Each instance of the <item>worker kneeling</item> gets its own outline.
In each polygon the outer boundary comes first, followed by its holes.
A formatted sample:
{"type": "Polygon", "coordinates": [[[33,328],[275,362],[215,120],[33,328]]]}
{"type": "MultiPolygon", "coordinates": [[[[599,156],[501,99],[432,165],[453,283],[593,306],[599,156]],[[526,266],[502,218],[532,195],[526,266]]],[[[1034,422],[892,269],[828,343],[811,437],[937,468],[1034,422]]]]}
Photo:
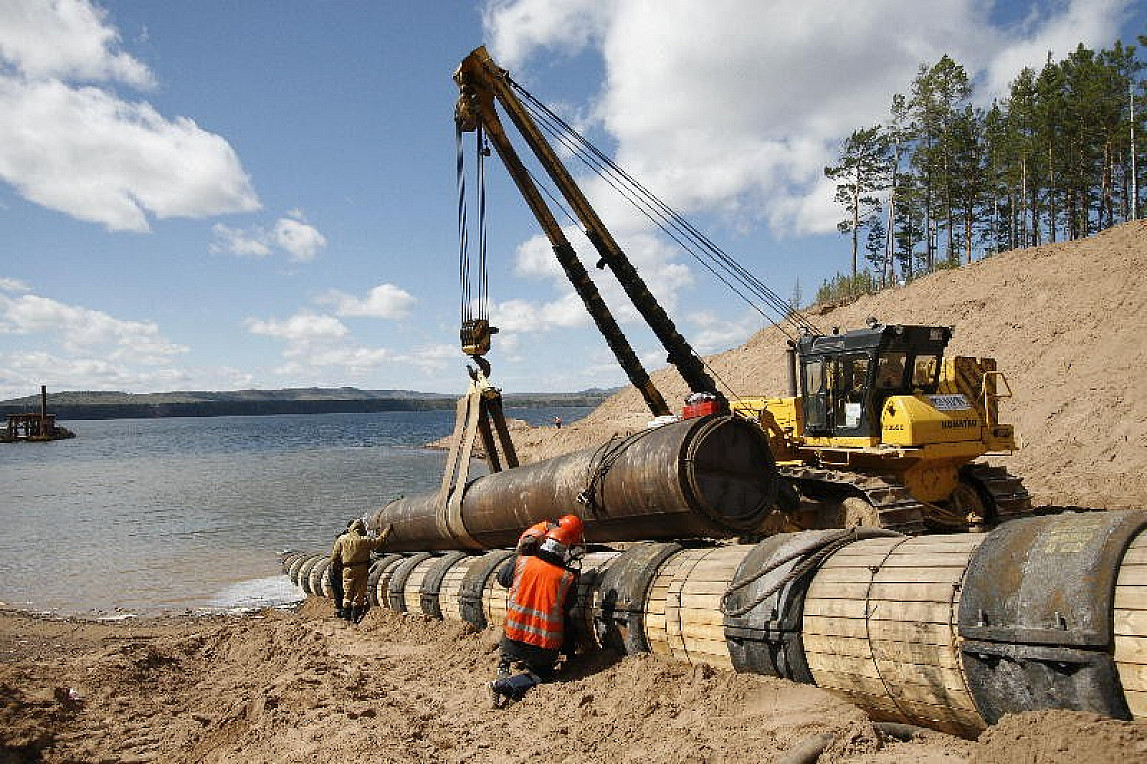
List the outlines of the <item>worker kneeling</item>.
{"type": "Polygon", "coordinates": [[[512,569],[508,566],[499,572],[499,583],[510,588],[498,667],[498,678],[488,685],[494,707],[500,707],[508,700],[520,700],[532,687],[550,679],[560,654],[573,655],[573,636],[567,628],[568,613],[575,601],[578,573],[573,567],[580,558],[583,533],[582,521],[572,514],[559,519],[557,526],[547,531],[534,554],[519,554],[512,569]],[[514,663],[524,667],[524,673],[512,674],[514,663]],[[506,580],[512,572],[512,580],[506,580]]]}

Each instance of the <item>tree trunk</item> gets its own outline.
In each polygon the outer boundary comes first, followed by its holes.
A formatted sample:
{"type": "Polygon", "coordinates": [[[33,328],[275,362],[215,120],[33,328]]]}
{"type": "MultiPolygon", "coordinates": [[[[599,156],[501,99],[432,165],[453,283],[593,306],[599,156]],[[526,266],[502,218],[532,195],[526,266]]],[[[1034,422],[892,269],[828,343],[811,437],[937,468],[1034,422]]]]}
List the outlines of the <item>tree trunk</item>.
{"type": "Polygon", "coordinates": [[[860,201],[860,169],[858,164],[856,170],[853,201],[852,248],[852,276],[855,281],[857,274],[858,252],[859,207],[860,201]]]}
{"type": "Polygon", "coordinates": [[[1048,148],[1048,220],[1049,242],[1056,243],[1057,214],[1055,198],[1056,189],[1055,182],[1055,175],[1053,161],[1053,151],[1050,142],[1048,148]]]}
{"type": "Polygon", "coordinates": [[[1104,144],[1103,172],[1102,172],[1099,229],[1111,228],[1114,223],[1113,175],[1113,156],[1111,140],[1107,139],[1104,144]]]}
{"type": "Polygon", "coordinates": [[[1025,247],[1029,246],[1029,239],[1028,234],[1029,228],[1027,220],[1028,209],[1027,188],[1027,163],[1026,156],[1021,159],[1021,185],[1020,204],[1019,233],[1017,237],[1017,246],[1025,247]]]}

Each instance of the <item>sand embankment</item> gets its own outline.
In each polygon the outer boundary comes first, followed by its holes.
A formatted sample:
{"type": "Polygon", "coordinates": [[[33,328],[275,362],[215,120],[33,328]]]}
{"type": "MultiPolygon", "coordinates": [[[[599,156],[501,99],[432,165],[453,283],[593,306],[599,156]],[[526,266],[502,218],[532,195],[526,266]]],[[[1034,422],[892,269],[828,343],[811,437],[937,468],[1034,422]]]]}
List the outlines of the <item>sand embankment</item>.
{"type": "Polygon", "coordinates": [[[910,742],[882,741],[861,710],[819,689],[775,679],[666,662],[647,655],[619,659],[606,655],[579,657],[564,676],[503,711],[489,708],[482,682],[496,669],[495,633],[470,633],[458,625],[375,609],[358,628],[332,619],[326,602],[311,601],[297,613],[269,611],[253,616],[154,619],[112,624],[75,620],[49,620],[9,611],[0,613],[0,761],[314,762],[348,760],[408,762],[761,762],[776,758],[808,736],[829,731],[838,738],[820,762],[940,762],[1133,761],[1147,757],[1147,725],[1117,722],[1068,711],[1011,716],[973,743],[932,731],[910,742]]]}

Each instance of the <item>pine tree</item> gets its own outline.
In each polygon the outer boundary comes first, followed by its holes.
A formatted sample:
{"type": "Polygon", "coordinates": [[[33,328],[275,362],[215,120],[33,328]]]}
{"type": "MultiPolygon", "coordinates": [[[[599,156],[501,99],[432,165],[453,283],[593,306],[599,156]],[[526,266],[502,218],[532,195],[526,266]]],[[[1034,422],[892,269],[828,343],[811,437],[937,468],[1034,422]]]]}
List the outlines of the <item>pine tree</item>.
{"type": "Polygon", "coordinates": [[[1015,210],[1011,213],[1015,219],[1014,247],[1027,247],[1037,244],[1039,235],[1040,197],[1039,190],[1043,173],[1043,154],[1038,150],[1039,118],[1037,107],[1037,75],[1032,68],[1024,68],[1010,86],[1009,95],[1004,104],[1006,115],[1006,148],[1001,149],[1009,155],[1003,160],[1009,168],[1009,181],[1015,195],[1015,210]]]}
{"type": "MultiPolygon", "coordinates": [[[[959,212],[960,239],[963,246],[966,264],[972,262],[977,229],[976,221],[988,189],[986,159],[983,135],[984,116],[970,106],[966,106],[963,111],[952,119],[946,139],[950,153],[952,213],[959,212]]],[[[955,251],[949,251],[949,260],[957,264],[960,258],[955,251]]],[[[951,227],[955,229],[956,221],[951,220],[951,227]]]]}
{"type": "Polygon", "coordinates": [[[881,208],[878,193],[888,188],[890,168],[889,161],[889,143],[882,127],[876,126],[854,131],[842,144],[839,165],[824,168],[825,177],[837,182],[834,200],[845,207],[847,217],[838,223],[837,228],[843,234],[851,233],[852,243],[852,276],[857,276],[859,235],[864,221],[881,208]]]}
{"type": "Polygon", "coordinates": [[[875,214],[867,222],[867,233],[865,245],[866,259],[870,263],[873,273],[881,274],[876,281],[880,287],[888,286],[886,275],[888,271],[886,257],[887,231],[881,215],[875,214]]]}
{"type": "MultiPolygon", "coordinates": [[[[1061,192],[1060,184],[1065,173],[1065,125],[1064,80],[1062,67],[1051,62],[1049,53],[1049,61],[1042,69],[1036,82],[1037,91],[1036,112],[1038,123],[1038,140],[1045,164],[1044,189],[1043,200],[1045,204],[1048,238],[1049,242],[1057,241],[1061,192]]],[[[1033,244],[1042,244],[1038,229],[1033,244]]]]}
{"type": "MultiPolygon", "coordinates": [[[[965,69],[946,54],[932,67],[922,67],[913,85],[910,106],[921,131],[922,143],[915,153],[914,162],[923,174],[927,212],[935,233],[942,226],[946,231],[948,259],[952,257],[955,249],[953,225],[954,179],[952,125],[971,96],[972,90],[965,69]]],[[[928,265],[933,267],[935,263],[935,245],[930,234],[928,240],[928,265]]]]}

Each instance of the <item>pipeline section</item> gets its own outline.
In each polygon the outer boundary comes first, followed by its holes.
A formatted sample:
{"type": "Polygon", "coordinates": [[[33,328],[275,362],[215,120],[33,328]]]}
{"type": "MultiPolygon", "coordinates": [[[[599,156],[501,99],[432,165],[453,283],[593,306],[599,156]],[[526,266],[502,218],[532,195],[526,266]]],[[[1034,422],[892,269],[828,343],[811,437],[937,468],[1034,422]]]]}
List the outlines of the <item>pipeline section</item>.
{"type": "Polygon", "coordinates": [[[444,491],[401,498],[368,515],[367,526],[376,534],[390,524],[394,528],[388,548],[398,551],[478,550],[512,546],[522,529],[545,519],[572,513],[582,518],[588,542],[697,537],[721,538],[759,531],[776,507],[780,481],[764,433],[754,424],[738,417],[708,416],[669,424],[549,460],[482,476],[453,489],[463,494],[447,502],[444,491]]]}
{"type": "MultiPolygon", "coordinates": [[[[989,533],[910,537],[870,528],[778,534],[759,543],[684,547],[676,542],[641,542],[620,551],[598,547],[584,558],[574,614],[575,633],[583,650],[613,648],[626,653],[652,652],[673,660],[780,677],[825,688],[864,708],[874,720],[923,726],[971,738],[1005,714],[1044,709],[1085,710],[1121,720],[1147,718],[1147,511],[1111,511],[1024,518],[1004,524],[989,533]]],[[[370,604],[486,628],[504,622],[508,591],[495,582],[496,572],[514,553],[503,549],[483,553],[428,551],[384,554],[373,561],[369,580],[370,604]]],[[[283,571],[307,594],[330,597],[329,569],[324,556],[293,553],[283,556],[283,571]]]]}

